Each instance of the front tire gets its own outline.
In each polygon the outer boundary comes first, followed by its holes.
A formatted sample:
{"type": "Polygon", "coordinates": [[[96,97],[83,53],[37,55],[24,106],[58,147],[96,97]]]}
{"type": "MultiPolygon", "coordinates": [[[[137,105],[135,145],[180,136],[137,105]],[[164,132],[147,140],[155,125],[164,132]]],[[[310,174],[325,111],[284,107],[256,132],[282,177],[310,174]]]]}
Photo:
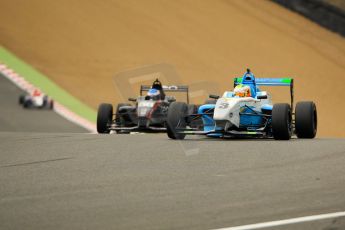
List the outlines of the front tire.
{"type": "Polygon", "coordinates": [[[19,104],[22,105],[24,103],[25,99],[25,95],[20,95],[19,100],[19,104]]]}
{"type": "Polygon", "coordinates": [[[174,102],[170,104],[167,117],[167,134],[169,138],[174,139],[184,139],[186,134],[182,133],[178,133],[177,128],[186,128],[186,119],[185,119],[188,112],[188,107],[186,103],[180,102],[174,102]]]}
{"type": "Polygon", "coordinates": [[[97,121],[97,129],[98,133],[110,133],[110,130],[108,126],[112,123],[113,113],[113,107],[111,104],[101,103],[98,108],[97,121]]]}
{"type": "Polygon", "coordinates": [[[279,103],[281,104],[276,104],[273,106],[272,113],[272,130],[274,139],[279,140],[289,140],[291,137],[292,132],[291,129],[291,120],[292,122],[291,110],[290,105],[285,103],[279,103]]]}
{"type": "Polygon", "coordinates": [[[317,112],[315,103],[311,101],[306,101],[304,102],[299,102],[296,104],[295,115],[295,128],[296,134],[298,138],[313,138],[316,136],[317,128],[317,112]]]}

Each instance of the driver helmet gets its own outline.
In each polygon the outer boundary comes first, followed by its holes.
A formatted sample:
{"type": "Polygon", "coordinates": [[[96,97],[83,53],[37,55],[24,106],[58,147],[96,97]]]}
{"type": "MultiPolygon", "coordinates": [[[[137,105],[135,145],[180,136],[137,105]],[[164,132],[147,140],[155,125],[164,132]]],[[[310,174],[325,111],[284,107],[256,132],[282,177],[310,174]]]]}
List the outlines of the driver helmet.
{"type": "Polygon", "coordinates": [[[32,95],[35,96],[40,96],[41,94],[41,92],[37,89],[34,90],[32,95]]]}
{"type": "Polygon", "coordinates": [[[240,84],[235,87],[234,92],[235,96],[242,97],[251,97],[251,91],[250,86],[241,84],[240,84]]]}
{"type": "Polygon", "coordinates": [[[156,89],[152,88],[148,91],[147,97],[148,95],[151,99],[155,100],[159,100],[160,98],[160,91],[156,89]]]}
{"type": "Polygon", "coordinates": [[[153,83],[151,88],[153,89],[162,90],[162,85],[160,81],[159,82],[158,77],[153,83]]]}

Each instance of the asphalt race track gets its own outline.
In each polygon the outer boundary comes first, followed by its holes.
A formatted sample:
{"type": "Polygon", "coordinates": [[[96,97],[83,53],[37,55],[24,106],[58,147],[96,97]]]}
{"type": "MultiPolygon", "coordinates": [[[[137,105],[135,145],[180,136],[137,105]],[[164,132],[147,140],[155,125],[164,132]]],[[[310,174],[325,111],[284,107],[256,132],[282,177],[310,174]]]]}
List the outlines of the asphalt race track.
{"type": "MultiPolygon", "coordinates": [[[[213,229],[327,213],[345,211],[345,141],[341,139],[326,139],[281,141],[267,140],[226,140],[195,138],[183,141],[169,140],[164,134],[130,135],[106,135],[55,133],[26,133],[0,132],[0,229],[213,229]]],[[[311,229],[336,230],[345,229],[345,218],[337,218],[265,229],[311,229]]]]}
{"type": "Polygon", "coordinates": [[[35,132],[63,132],[84,133],[88,131],[80,127],[69,122],[68,121],[52,111],[44,109],[25,109],[19,105],[19,96],[24,93],[19,88],[14,85],[7,79],[0,75],[0,131],[12,131],[35,132]]]}
{"type": "MultiPolygon", "coordinates": [[[[109,135],[100,135],[88,134],[81,128],[68,122],[53,112],[45,110],[26,110],[18,105],[18,97],[22,92],[5,79],[0,76],[0,229],[179,229],[213,229],[321,214],[345,211],[345,139],[327,139],[276,141],[267,139],[259,140],[225,140],[190,137],[183,141],[169,140],[165,134],[109,135]]],[[[336,230],[345,229],[345,218],[342,217],[270,228],[265,229],[308,229],[336,230]]]]}
{"type": "MultiPolygon", "coordinates": [[[[18,105],[20,90],[0,75],[0,230],[108,230],[112,229],[147,230],[200,230],[216,229],[326,214],[345,212],[345,139],[319,138],[308,140],[293,139],[289,141],[235,139],[227,140],[190,137],[183,141],[172,141],[165,134],[105,135],[88,134],[86,130],[68,122],[51,110],[27,110],[18,105]]],[[[317,25],[309,20],[270,1],[241,0],[183,1],[138,0],[72,1],[15,0],[1,2],[0,27],[0,45],[88,105],[95,109],[102,102],[122,102],[126,94],[137,95],[140,84],[150,84],[158,77],[167,85],[189,85],[192,103],[200,104],[211,94],[221,93],[232,88],[233,77],[241,76],[248,66],[258,77],[294,77],[295,101],[313,100],[317,103],[319,122],[319,137],[345,137],[344,98],[345,43],[344,38],[317,25]],[[155,68],[162,65],[170,68],[155,68]]],[[[266,230],[345,230],[345,216],[264,228],[266,230]]],[[[289,100],[288,89],[273,88],[271,92],[276,103],[289,100]]],[[[5,62],[13,62],[2,55],[5,62]]]]}

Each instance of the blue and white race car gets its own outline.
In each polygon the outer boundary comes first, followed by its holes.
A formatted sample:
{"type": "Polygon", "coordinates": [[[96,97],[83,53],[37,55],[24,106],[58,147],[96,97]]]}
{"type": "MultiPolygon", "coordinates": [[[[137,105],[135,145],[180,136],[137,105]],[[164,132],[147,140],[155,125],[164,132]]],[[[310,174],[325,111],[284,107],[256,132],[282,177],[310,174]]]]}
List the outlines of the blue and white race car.
{"type": "Polygon", "coordinates": [[[186,135],[204,135],[212,137],[262,137],[267,138],[272,137],[278,140],[289,140],[294,133],[299,138],[315,138],[317,130],[317,112],[315,103],[311,101],[298,102],[294,111],[293,107],[294,91],[292,78],[255,78],[254,74],[247,68],[247,72],[242,77],[234,79],[234,90],[225,92],[222,97],[211,95],[209,97],[214,99],[214,103],[208,103],[198,107],[197,113],[193,114],[188,114],[188,108],[187,104],[179,102],[172,103],[169,107],[167,121],[167,134],[170,139],[184,139],[186,135]],[[291,104],[285,103],[272,104],[271,97],[267,91],[261,91],[259,86],[290,86],[291,104]],[[197,126],[191,124],[199,124],[197,126]]]}

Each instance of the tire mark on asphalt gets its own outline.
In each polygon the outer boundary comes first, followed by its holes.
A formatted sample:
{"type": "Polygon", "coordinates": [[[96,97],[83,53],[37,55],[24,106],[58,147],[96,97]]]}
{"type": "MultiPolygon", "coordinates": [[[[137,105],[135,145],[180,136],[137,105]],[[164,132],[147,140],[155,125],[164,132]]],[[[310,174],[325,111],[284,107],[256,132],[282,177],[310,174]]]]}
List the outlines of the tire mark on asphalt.
{"type": "Polygon", "coordinates": [[[1,166],[1,168],[13,167],[20,166],[26,166],[36,164],[47,163],[52,162],[66,160],[75,158],[73,157],[66,157],[64,158],[59,158],[47,160],[37,161],[21,163],[16,164],[6,165],[1,166]]]}

